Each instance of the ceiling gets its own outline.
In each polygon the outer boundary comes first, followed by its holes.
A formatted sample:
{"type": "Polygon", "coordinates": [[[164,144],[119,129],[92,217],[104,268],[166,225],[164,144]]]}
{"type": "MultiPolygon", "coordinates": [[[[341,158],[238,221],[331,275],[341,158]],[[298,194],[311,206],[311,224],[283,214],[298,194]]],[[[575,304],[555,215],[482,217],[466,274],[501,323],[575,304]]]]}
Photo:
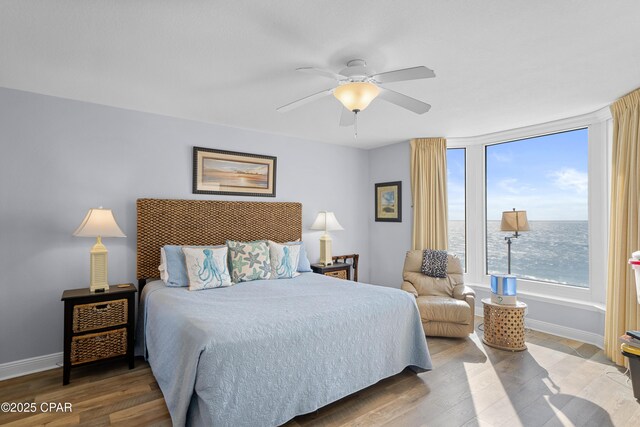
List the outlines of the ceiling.
{"type": "Polygon", "coordinates": [[[4,87],[142,111],[300,137],[330,143],[369,148],[423,136],[466,137],[569,117],[597,110],[640,85],[640,3],[636,0],[605,1],[599,0],[526,1],[522,0],[466,1],[407,0],[385,1],[328,0],[198,1],[70,1],[0,0],[0,86],[4,87]],[[331,80],[294,71],[297,67],[312,66],[339,71],[353,58],[363,58],[375,72],[424,65],[436,71],[437,78],[388,84],[389,88],[431,103],[432,111],[420,116],[377,99],[359,115],[359,137],[354,139],[353,128],[338,127],[341,105],[331,96],[287,113],[277,113],[276,107],[334,85],[331,80]]]}

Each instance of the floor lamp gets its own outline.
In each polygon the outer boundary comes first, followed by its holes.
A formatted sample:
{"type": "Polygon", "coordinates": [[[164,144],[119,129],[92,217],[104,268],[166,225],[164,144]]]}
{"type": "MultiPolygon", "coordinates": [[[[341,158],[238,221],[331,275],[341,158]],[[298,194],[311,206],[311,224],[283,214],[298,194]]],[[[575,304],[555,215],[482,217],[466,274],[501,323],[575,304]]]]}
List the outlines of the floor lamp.
{"type": "Polygon", "coordinates": [[[511,211],[504,211],[502,214],[501,226],[500,231],[505,231],[512,232],[515,234],[505,237],[508,247],[508,274],[511,274],[511,250],[512,238],[519,238],[519,232],[530,230],[526,212],[523,210],[517,212],[515,208],[511,211]]]}

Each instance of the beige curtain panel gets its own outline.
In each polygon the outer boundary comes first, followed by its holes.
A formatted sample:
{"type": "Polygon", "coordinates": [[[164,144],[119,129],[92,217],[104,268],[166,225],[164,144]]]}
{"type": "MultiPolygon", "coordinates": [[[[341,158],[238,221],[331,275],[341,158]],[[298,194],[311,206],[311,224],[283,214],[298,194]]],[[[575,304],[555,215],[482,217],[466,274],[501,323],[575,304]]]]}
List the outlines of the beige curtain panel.
{"type": "Polygon", "coordinates": [[[613,119],[613,141],[611,187],[611,201],[607,296],[605,331],[605,351],[608,357],[619,365],[625,364],[617,338],[627,330],[640,330],[640,312],[636,295],[635,278],[633,271],[628,264],[631,253],[640,249],[639,213],[640,201],[640,88],[616,101],[611,107],[613,119]]]}
{"type": "Polygon", "coordinates": [[[412,241],[413,249],[435,249],[446,250],[448,246],[447,180],[446,143],[445,138],[419,138],[410,141],[411,149],[411,181],[413,212],[413,232],[412,241]]]}

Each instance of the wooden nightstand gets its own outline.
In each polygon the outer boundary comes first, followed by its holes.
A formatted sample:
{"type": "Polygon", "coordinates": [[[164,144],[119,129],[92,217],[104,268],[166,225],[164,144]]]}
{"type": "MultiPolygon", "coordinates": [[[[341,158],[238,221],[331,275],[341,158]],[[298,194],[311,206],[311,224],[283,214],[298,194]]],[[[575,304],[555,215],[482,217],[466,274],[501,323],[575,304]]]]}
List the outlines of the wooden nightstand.
{"type": "Polygon", "coordinates": [[[334,264],[326,266],[322,264],[311,264],[312,271],[316,273],[347,280],[351,280],[351,264],[345,263],[334,263],[334,264]]]}
{"type": "Polygon", "coordinates": [[[63,386],[69,383],[71,368],[108,360],[128,360],[130,369],[134,368],[134,347],[133,342],[135,326],[135,301],[134,297],[137,290],[133,284],[129,284],[125,287],[111,286],[108,292],[91,293],[89,288],[74,289],[64,291],[61,299],[64,303],[64,347],[63,386]]]}

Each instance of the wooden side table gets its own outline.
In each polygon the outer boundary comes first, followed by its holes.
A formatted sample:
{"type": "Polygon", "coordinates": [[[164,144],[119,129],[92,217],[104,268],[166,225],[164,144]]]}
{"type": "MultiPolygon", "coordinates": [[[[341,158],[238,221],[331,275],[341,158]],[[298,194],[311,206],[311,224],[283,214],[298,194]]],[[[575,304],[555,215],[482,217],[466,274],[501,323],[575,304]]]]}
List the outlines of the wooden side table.
{"type": "Polygon", "coordinates": [[[345,263],[335,263],[331,265],[326,265],[317,263],[319,264],[311,264],[311,267],[314,273],[321,274],[346,280],[351,280],[351,264],[345,263]]]}
{"type": "Polygon", "coordinates": [[[137,290],[133,284],[111,286],[107,292],[93,293],[87,288],[65,290],[61,298],[64,303],[64,348],[63,385],[69,384],[71,368],[108,360],[116,360],[123,359],[128,361],[130,370],[134,368],[134,359],[135,301],[134,297],[137,290]]]}
{"type": "Polygon", "coordinates": [[[517,351],[521,351],[526,350],[525,339],[525,328],[524,324],[525,310],[527,306],[525,303],[518,301],[516,305],[502,305],[492,303],[490,298],[481,299],[484,307],[484,331],[483,342],[492,347],[504,350],[517,351]]]}

